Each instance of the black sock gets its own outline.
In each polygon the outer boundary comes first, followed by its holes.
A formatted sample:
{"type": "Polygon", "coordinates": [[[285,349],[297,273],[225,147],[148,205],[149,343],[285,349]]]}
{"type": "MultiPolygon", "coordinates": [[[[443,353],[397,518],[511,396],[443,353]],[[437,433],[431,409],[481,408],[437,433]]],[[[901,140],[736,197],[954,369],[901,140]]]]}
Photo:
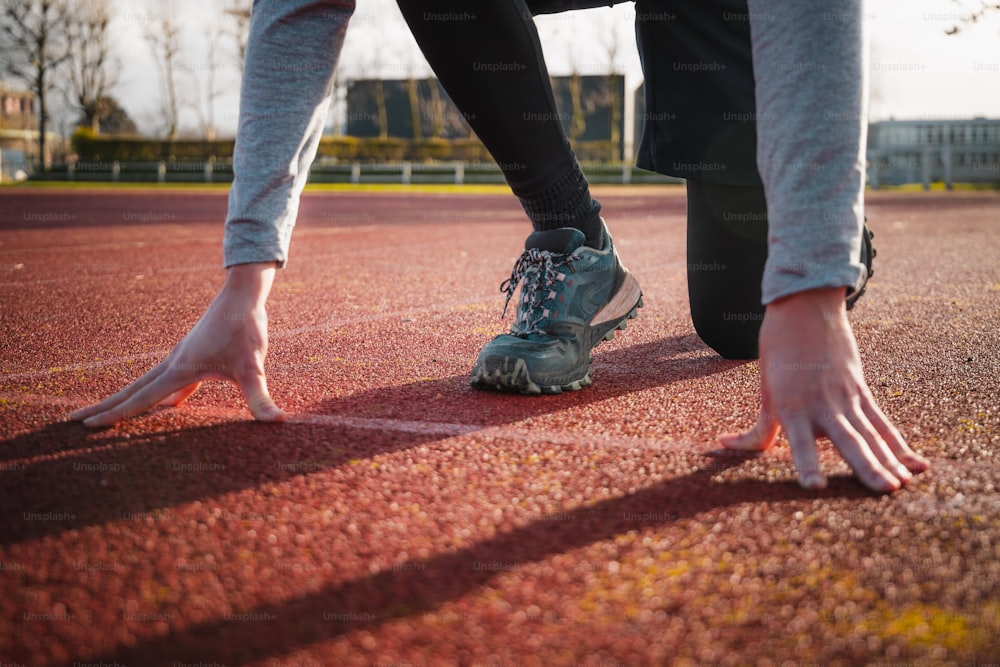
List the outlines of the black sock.
{"type": "Polygon", "coordinates": [[[585,233],[588,245],[602,247],[600,205],[591,198],[588,184],[579,167],[560,120],[534,22],[523,0],[471,3],[466,0],[396,0],[416,40],[441,83],[503,171],[509,185],[522,204],[535,230],[574,226],[585,233]]]}
{"type": "Polygon", "coordinates": [[[547,189],[532,196],[519,196],[520,203],[531,221],[534,231],[540,231],[566,227],[574,227],[585,233],[587,246],[599,249],[603,246],[603,225],[600,217],[601,207],[600,203],[591,197],[588,183],[578,166],[574,164],[574,168],[566,173],[547,189]]]}

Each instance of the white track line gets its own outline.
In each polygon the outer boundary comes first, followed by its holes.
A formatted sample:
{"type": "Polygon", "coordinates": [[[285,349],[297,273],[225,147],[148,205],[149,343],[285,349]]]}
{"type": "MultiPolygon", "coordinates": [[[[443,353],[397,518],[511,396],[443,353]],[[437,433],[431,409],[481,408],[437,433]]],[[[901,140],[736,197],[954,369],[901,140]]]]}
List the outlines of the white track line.
{"type": "Polygon", "coordinates": [[[499,426],[376,418],[365,418],[342,415],[329,415],[302,413],[291,415],[287,423],[312,424],[398,433],[430,435],[443,439],[455,437],[474,436],[478,439],[514,440],[521,443],[542,445],[547,444],[578,446],[603,446],[607,447],[664,451],[675,449],[679,445],[689,447],[698,444],[637,437],[612,435],[579,431],[557,431],[541,429],[534,427],[499,426]]]}
{"type": "MultiPolygon", "coordinates": [[[[582,432],[540,429],[536,427],[494,426],[448,422],[406,420],[306,413],[290,413],[285,423],[290,425],[303,424],[401,434],[430,436],[436,440],[469,437],[479,440],[515,441],[521,444],[536,445],[559,445],[581,448],[627,449],[631,451],[644,450],[648,451],[697,453],[705,448],[705,443],[582,432]]],[[[47,395],[0,393],[0,399],[14,403],[48,407],[68,408],[77,405],[67,397],[47,395]]],[[[249,421],[248,411],[204,406],[186,406],[177,409],[193,414],[213,418],[232,418],[249,421]]],[[[13,460],[4,463],[30,465],[39,461],[76,455],[73,450],[13,460]]],[[[89,443],[86,448],[102,447],[99,443],[89,443]]],[[[150,436],[159,435],[151,431],[150,436]]]]}

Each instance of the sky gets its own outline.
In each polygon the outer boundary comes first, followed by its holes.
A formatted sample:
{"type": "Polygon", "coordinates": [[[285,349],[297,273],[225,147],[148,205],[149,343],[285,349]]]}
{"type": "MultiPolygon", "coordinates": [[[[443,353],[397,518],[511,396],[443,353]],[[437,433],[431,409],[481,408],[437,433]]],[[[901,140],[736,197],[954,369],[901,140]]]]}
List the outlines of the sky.
{"type": "MultiPolygon", "coordinates": [[[[871,56],[872,92],[870,115],[871,120],[937,118],[1000,117],[1000,10],[975,24],[963,24],[961,20],[980,0],[869,0],[867,10],[872,46],[871,56]],[[957,35],[947,35],[946,31],[957,24],[963,26],[957,35]]],[[[113,26],[121,60],[120,82],[112,91],[143,131],[154,134],[160,126],[161,89],[156,63],[143,36],[144,19],[171,6],[184,27],[183,84],[188,98],[194,98],[195,76],[205,74],[207,27],[218,22],[224,0],[163,0],[145,3],[140,0],[112,0],[114,16],[113,26]]],[[[643,81],[634,39],[634,4],[628,3],[611,8],[600,8],[537,18],[538,26],[551,75],[569,74],[575,68],[582,73],[599,74],[608,72],[608,43],[617,39],[616,70],[625,74],[628,88],[633,89],[643,81]]],[[[371,77],[378,67],[385,78],[403,78],[408,75],[429,76],[431,72],[399,14],[394,0],[358,0],[358,8],[352,19],[340,64],[340,75],[346,78],[371,77]],[[374,54],[372,44],[380,45],[380,53],[374,54]]],[[[222,67],[217,77],[221,92],[213,107],[219,137],[234,134],[238,104],[238,72],[226,52],[225,40],[217,40],[222,67]]],[[[182,112],[182,127],[191,130],[199,126],[199,116],[193,103],[182,112]]]]}

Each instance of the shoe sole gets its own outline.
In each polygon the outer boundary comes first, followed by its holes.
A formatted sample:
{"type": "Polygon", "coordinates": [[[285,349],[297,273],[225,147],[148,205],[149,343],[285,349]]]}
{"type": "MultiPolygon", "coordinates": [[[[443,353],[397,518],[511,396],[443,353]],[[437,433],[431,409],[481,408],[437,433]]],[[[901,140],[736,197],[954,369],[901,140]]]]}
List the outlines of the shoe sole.
{"type": "MultiPolygon", "coordinates": [[[[557,394],[567,391],[577,391],[591,384],[590,369],[590,351],[588,351],[582,375],[556,384],[539,384],[531,378],[525,361],[517,357],[494,357],[474,367],[470,383],[472,387],[513,391],[528,395],[557,394]]],[[[637,318],[639,308],[643,307],[642,294],[638,282],[631,274],[626,274],[625,281],[609,302],[596,314],[591,322],[591,336],[597,335],[597,340],[591,343],[591,350],[602,342],[612,340],[616,331],[626,329],[628,320],[637,318]],[[614,317],[624,308],[629,308],[625,314],[614,317]]]]}

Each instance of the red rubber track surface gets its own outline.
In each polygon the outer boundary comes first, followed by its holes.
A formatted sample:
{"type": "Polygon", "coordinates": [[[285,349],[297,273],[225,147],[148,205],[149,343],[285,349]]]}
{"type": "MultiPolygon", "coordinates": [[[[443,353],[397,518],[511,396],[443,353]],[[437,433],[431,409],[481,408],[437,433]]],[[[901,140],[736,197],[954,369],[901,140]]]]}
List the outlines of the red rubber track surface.
{"type": "Polygon", "coordinates": [[[723,455],[714,440],[719,433],[749,427],[757,413],[758,364],[722,360],[695,337],[686,303],[683,190],[674,188],[596,189],[623,259],[645,289],[640,318],[593,352],[593,387],[556,396],[527,397],[472,390],[467,376],[480,346],[505,328],[499,287],[519,253],[528,225],[511,195],[307,193],[286,270],[280,272],[269,303],[272,344],[267,366],[273,397],[294,416],[284,425],[254,424],[234,387],[210,382],[186,403],[95,433],[65,419],[67,412],[113,392],[154,365],[193,324],[223,281],[220,243],[227,196],[221,192],[0,189],[0,662],[32,665],[112,664],[127,665],[517,665],[982,663],[1000,662],[1000,196],[990,193],[871,193],[866,210],[879,254],[868,292],[851,314],[874,395],[914,447],[932,459],[933,469],[893,496],[872,495],[855,482],[827,442],[820,447],[831,485],[819,493],[799,489],[786,445],[757,456],[723,455]]]}

